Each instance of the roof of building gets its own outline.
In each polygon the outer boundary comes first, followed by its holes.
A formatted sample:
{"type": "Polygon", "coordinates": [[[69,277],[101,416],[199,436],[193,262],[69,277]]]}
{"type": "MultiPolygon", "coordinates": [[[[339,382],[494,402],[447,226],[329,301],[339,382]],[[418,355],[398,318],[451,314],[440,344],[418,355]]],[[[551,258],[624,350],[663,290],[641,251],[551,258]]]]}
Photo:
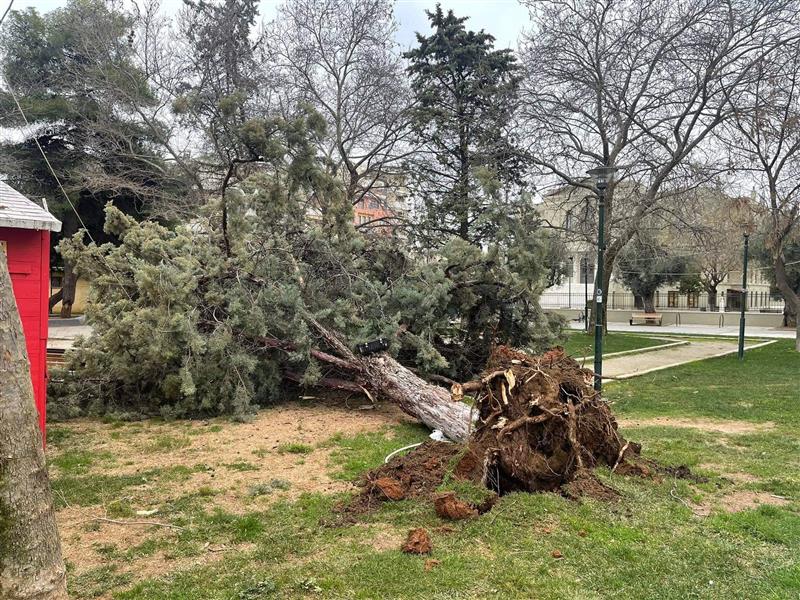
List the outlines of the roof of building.
{"type": "Polygon", "coordinates": [[[61,230],[61,222],[50,213],[9,186],[4,182],[0,180],[0,227],[41,230],[47,230],[57,232],[61,230]]]}

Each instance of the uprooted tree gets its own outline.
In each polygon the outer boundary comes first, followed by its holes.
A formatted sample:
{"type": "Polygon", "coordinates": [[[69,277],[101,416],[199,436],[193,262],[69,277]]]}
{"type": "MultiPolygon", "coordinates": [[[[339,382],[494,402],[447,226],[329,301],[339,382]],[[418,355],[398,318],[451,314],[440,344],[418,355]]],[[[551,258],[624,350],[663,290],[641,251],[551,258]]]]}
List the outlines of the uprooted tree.
{"type": "MultiPolygon", "coordinates": [[[[95,332],[75,350],[62,392],[72,409],[180,416],[227,414],[245,416],[255,407],[280,398],[286,382],[389,398],[430,426],[440,428],[452,439],[465,439],[469,421],[467,405],[452,402],[448,389],[428,383],[403,365],[445,380],[463,375],[450,370],[448,358],[456,352],[473,360],[472,373],[480,371],[493,343],[507,343],[537,349],[552,342],[551,324],[536,303],[545,270],[540,259],[546,248],[533,237],[508,235],[502,242],[484,249],[456,239],[435,252],[403,250],[403,240],[385,236],[363,236],[353,229],[350,205],[338,182],[316,167],[311,145],[298,133],[307,123],[273,121],[272,162],[228,193],[227,244],[211,217],[170,229],[155,222],[139,223],[112,207],[107,208],[106,231],[120,240],[120,245],[86,245],[79,235],[62,244],[62,251],[92,283],[92,300],[88,315],[95,332]],[[357,344],[381,338],[388,340],[388,352],[365,357],[353,351],[357,344]],[[472,348],[453,348],[453,340],[461,339],[463,327],[478,323],[483,330],[468,332],[481,343],[472,348]],[[310,204],[323,209],[309,217],[310,204]]],[[[206,209],[211,215],[220,208],[212,203],[206,209]]]]}

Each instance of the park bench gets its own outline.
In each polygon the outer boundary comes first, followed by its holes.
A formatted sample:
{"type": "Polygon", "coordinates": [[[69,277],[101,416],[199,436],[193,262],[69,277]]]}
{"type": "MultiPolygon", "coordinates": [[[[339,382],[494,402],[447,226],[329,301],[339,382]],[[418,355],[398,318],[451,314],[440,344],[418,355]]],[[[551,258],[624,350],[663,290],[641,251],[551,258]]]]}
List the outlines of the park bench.
{"type": "Polygon", "coordinates": [[[631,316],[629,323],[633,325],[637,322],[647,325],[649,324],[661,326],[663,317],[661,313],[656,313],[634,312],[631,316]]]}

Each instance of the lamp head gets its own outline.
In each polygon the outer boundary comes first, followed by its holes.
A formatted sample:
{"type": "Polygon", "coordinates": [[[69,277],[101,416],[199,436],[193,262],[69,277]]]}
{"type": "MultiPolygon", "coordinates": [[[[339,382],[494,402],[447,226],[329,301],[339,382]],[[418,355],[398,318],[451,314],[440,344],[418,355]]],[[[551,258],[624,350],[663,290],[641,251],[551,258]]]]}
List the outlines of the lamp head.
{"type": "Polygon", "coordinates": [[[618,170],[616,167],[601,166],[587,171],[587,174],[593,177],[598,188],[599,189],[603,189],[607,188],[609,183],[613,178],[614,173],[618,170]]]}

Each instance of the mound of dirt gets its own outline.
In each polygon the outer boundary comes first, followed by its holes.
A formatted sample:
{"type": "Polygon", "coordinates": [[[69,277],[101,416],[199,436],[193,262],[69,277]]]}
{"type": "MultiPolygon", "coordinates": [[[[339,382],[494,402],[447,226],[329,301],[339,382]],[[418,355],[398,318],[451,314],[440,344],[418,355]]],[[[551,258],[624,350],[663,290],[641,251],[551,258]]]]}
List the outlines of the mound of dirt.
{"type": "Polygon", "coordinates": [[[352,517],[370,512],[386,501],[410,498],[432,498],[438,486],[442,483],[448,468],[456,455],[463,449],[457,444],[430,440],[408,453],[395,457],[388,463],[369,472],[359,483],[362,488],[362,492],[350,502],[340,508],[340,514],[352,517]]]}
{"type": "Polygon", "coordinates": [[[432,545],[430,537],[427,531],[423,528],[417,528],[410,531],[405,542],[401,548],[402,552],[412,554],[429,554],[432,549],[432,545]]]}

